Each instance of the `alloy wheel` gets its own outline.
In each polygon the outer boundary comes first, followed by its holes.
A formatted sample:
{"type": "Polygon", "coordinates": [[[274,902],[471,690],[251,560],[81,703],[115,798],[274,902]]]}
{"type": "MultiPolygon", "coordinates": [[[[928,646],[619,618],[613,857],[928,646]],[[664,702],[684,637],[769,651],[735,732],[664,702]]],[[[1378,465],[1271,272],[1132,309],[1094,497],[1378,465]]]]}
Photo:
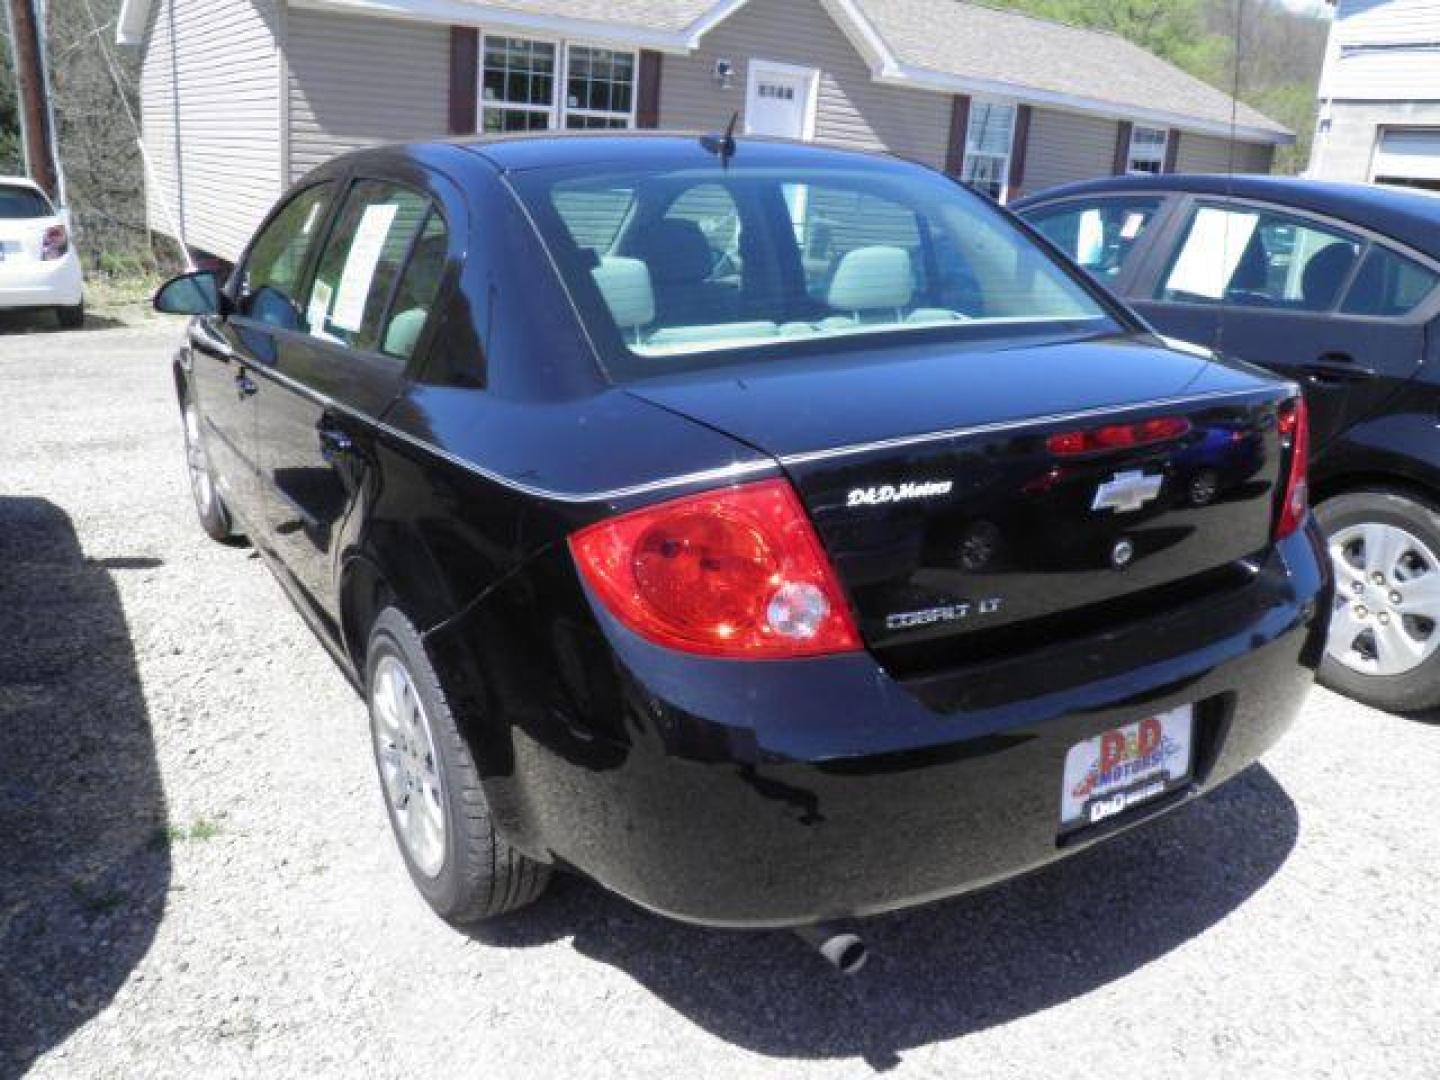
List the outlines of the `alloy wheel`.
{"type": "Polygon", "coordinates": [[[1326,652],[1343,666],[1363,674],[1381,676],[1404,675],[1429,659],[1440,645],[1440,560],[1427,544],[1403,528],[1391,524],[1368,522],[1342,528],[1329,537],[1329,549],[1337,580],[1335,604],[1326,652]]]}
{"type": "Polygon", "coordinates": [[[184,412],[184,424],[187,465],[192,492],[199,514],[204,518],[211,513],[216,497],[207,455],[201,435],[198,410],[193,404],[187,406],[184,412]]]}
{"type": "Polygon", "coordinates": [[[446,834],[444,783],[430,721],[409,672],[396,656],[385,655],[376,666],[371,692],[374,737],[383,785],[393,813],[397,831],[415,867],[427,877],[437,877],[445,862],[446,834]]]}

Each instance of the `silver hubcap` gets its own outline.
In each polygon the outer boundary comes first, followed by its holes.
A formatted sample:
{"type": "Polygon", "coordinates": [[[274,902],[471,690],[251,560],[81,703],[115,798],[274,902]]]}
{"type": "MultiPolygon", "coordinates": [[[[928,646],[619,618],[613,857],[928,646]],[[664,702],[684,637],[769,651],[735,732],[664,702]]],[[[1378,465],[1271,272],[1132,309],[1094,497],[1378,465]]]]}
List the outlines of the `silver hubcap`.
{"type": "Polygon", "coordinates": [[[192,491],[197,507],[202,515],[208,515],[214,504],[215,495],[208,464],[208,460],[201,436],[198,411],[191,405],[185,410],[184,421],[187,464],[192,491]]]}
{"type": "Polygon", "coordinates": [[[1389,524],[1366,523],[1339,529],[1328,541],[1337,581],[1336,600],[1327,647],[1328,654],[1348,668],[1369,675],[1390,676],[1403,674],[1426,662],[1440,644],[1440,561],[1427,545],[1406,530],[1389,524]]]}
{"type": "Polygon", "coordinates": [[[415,866],[429,878],[439,874],[445,860],[445,824],[443,783],[430,723],[408,671],[396,658],[386,655],[377,665],[371,692],[371,709],[380,773],[401,840],[415,866]]]}

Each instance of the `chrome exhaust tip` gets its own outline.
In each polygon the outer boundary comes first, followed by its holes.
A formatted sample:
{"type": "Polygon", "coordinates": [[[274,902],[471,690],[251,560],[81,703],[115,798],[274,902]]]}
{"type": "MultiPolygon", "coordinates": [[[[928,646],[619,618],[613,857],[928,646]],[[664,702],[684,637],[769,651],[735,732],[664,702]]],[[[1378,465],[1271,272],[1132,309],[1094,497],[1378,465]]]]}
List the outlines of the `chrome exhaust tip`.
{"type": "Polygon", "coordinates": [[[832,925],[823,923],[812,926],[798,928],[794,931],[800,939],[813,948],[840,974],[850,976],[857,974],[865,965],[869,957],[867,946],[857,934],[840,929],[832,925]]]}

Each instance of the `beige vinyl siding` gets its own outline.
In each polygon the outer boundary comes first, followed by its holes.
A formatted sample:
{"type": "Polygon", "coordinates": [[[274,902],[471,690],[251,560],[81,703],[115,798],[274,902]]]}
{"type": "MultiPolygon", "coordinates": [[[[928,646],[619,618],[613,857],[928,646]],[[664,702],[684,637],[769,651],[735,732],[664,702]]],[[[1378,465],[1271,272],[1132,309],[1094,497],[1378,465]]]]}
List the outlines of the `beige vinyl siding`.
{"type": "Polygon", "coordinates": [[[815,140],[853,148],[882,150],[939,168],[945,162],[951,108],[949,95],[875,84],[867,64],[817,0],[752,0],[705,36],[696,52],[688,57],[667,54],[663,61],[659,123],[666,129],[712,130],[724,127],[734,112],[740,112],[743,129],[748,64],[753,58],[820,70],[815,140]],[[718,59],[728,59],[734,67],[730,88],[721,88],[713,74],[718,59]]]}
{"type": "Polygon", "coordinates": [[[279,15],[273,0],[160,0],[155,7],[141,67],[142,129],[154,176],[147,182],[147,210],[151,227],[167,236],[181,231],[190,246],[234,261],[281,191],[279,15]]]}
{"type": "Polygon", "coordinates": [[[290,127],[290,172],[292,181],[339,153],[377,144],[445,137],[448,133],[449,30],[443,26],[369,17],[341,16],[292,8],[288,14],[287,45],[290,127]]]}
{"type": "Polygon", "coordinates": [[[1015,196],[1037,193],[1055,186],[1112,174],[1117,141],[1119,122],[1105,118],[1036,107],[1032,114],[1022,191],[1015,196]]]}
{"type": "MultiPolygon", "coordinates": [[[[1182,134],[1176,162],[1176,171],[1184,173],[1224,173],[1233,168],[1229,141],[1223,138],[1186,132],[1182,134]]],[[[1274,149],[1268,145],[1241,142],[1234,147],[1233,170],[1238,173],[1270,172],[1274,149]]]]}

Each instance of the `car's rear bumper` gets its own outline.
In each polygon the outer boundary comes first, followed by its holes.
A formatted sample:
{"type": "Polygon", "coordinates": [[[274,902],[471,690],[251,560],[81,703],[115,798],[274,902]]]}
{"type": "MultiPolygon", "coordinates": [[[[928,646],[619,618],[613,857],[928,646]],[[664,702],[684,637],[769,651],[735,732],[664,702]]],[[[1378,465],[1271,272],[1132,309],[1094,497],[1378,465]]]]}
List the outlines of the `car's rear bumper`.
{"type": "Polygon", "coordinates": [[[1041,655],[903,682],[894,681],[866,654],[800,662],[738,664],[683,658],[641,642],[612,624],[603,629],[615,656],[598,661],[559,623],[547,643],[559,655],[544,706],[527,700],[545,669],[463,618],[432,640],[444,664],[466,666],[455,646],[473,634],[489,639],[485,702],[461,695],[462,707],[488,710],[492,723],[476,722],[471,732],[493,807],[507,836],[528,852],[567,863],[645,907],[688,921],[727,926],[780,926],[880,912],[973,889],[1045,864],[1225,781],[1255,760],[1286,730],[1303,701],[1322,651],[1330,583],[1313,530],[1284,541],[1256,571],[1251,591],[1167,614],[1160,626],[1133,624],[1108,637],[1061,645],[1041,655]],[[1063,764],[1068,748],[1091,735],[1187,703],[1197,704],[1195,775],[1189,786],[1102,824],[1060,836],[1059,807],[1063,764]],[[620,718],[590,724],[576,708],[620,718]]]}
{"type": "Polygon", "coordinates": [[[0,310],[36,307],[71,307],[81,303],[83,296],[83,275],[79,261],[73,252],[64,257],[46,262],[29,261],[0,263],[0,310]]]}

